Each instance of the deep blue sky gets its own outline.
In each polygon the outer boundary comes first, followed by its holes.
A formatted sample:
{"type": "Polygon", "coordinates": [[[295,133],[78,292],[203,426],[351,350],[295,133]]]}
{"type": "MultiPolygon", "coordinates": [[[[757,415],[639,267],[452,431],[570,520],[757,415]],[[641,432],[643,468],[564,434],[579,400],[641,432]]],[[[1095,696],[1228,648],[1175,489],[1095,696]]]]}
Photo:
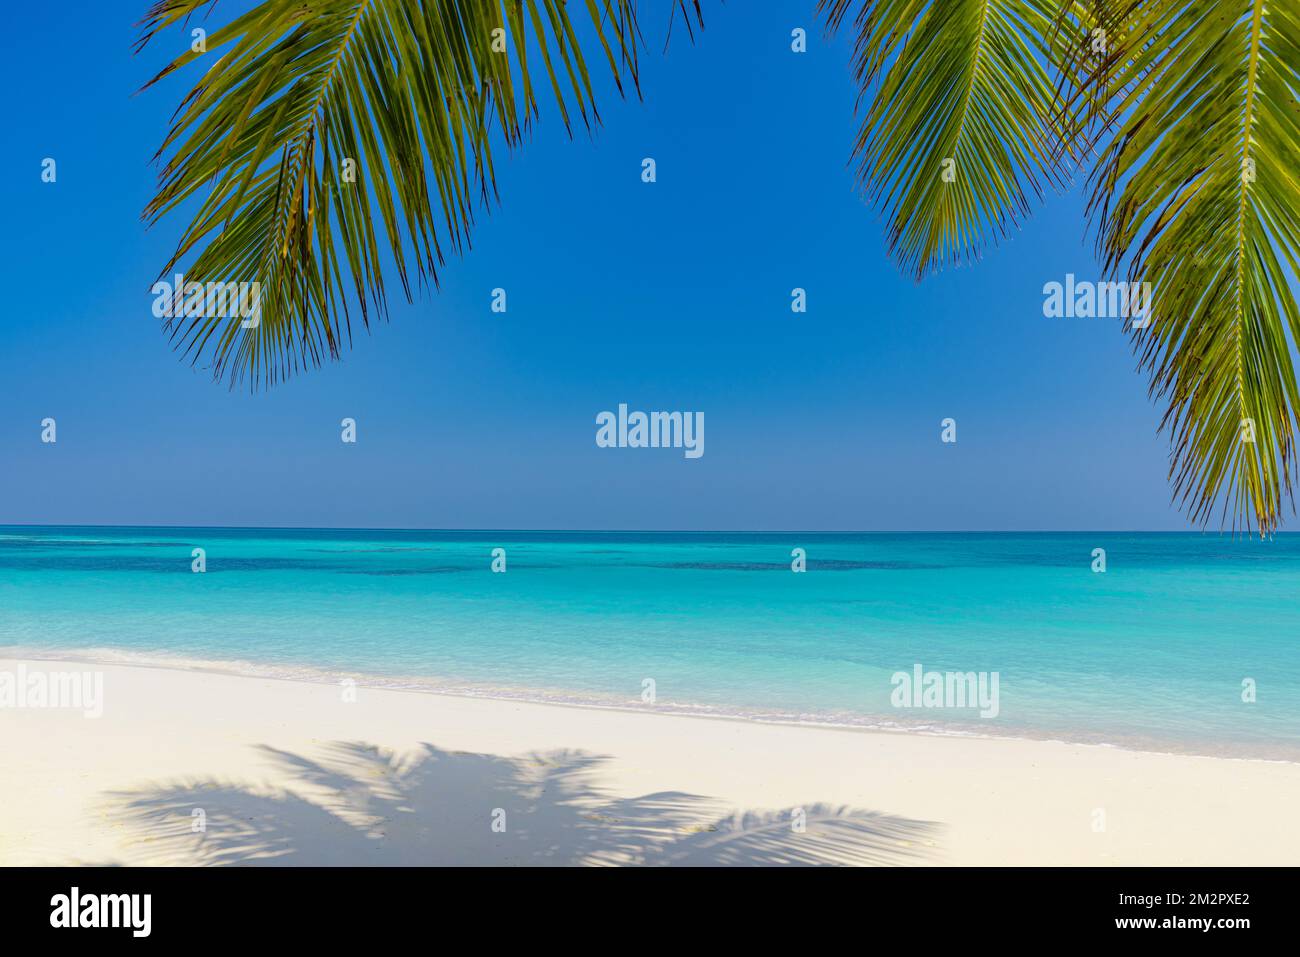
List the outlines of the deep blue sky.
{"type": "Polygon", "coordinates": [[[498,167],[501,205],[480,219],[472,251],[443,270],[441,293],[393,306],[389,322],[357,336],[343,360],[256,395],[229,391],[175,356],[152,315],[149,287],[183,225],[174,219],[146,232],[138,216],[156,182],[150,160],[191,77],[132,96],[189,35],[133,58],[134,25],[147,4],[81,2],[76,10],[20,4],[9,9],[2,69],[8,97],[4,249],[9,300],[0,333],[0,523],[707,529],[1183,529],[1187,524],[1169,502],[1166,441],[1128,345],[1114,320],[1043,318],[1042,284],[1066,274],[1097,275],[1079,193],[1049,197],[1031,221],[978,265],[914,283],[886,257],[881,219],[858,199],[847,163],[856,126],[847,37],[826,43],[806,4],[711,4],[705,33],[662,54],[662,18],[645,13],[644,102],[617,99],[601,76],[602,129],[569,141],[548,100],[530,143],[498,167]],[[594,415],[621,402],[640,408],[704,411],[707,454],[689,461],[678,451],[597,449],[594,415]],[[809,53],[790,53],[790,27],[810,28],[809,53]],[[793,315],[788,299],[793,286],[808,288],[809,312],[793,315]],[[58,419],[58,445],[39,443],[41,418],[58,419]],[[339,441],[340,418],[358,419],[358,444],[339,441]],[[958,444],[940,444],[940,419],[958,420],[958,444]],[[508,289],[508,314],[489,311],[490,289],[508,289]],[[58,184],[40,183],[42,157],[58,159],[58,184]],[[658,183],[639,181],[643,156],[657,158],[658,183]]]}

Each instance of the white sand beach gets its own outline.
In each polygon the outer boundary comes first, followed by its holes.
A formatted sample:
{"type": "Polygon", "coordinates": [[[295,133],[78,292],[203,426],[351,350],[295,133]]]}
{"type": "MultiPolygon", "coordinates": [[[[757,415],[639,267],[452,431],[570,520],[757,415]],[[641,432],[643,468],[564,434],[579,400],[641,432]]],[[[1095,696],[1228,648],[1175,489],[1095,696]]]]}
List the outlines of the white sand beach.
{"type": "MultiPolygon", "coordinates": [[[[1145,753],[1091,745],[827,729],[359,688],[355,703],[344,702],[337,685],[148,667],[27,661],[27,668],[102,671],[105,703],[102,718],[48,708],[0,709],[0,864],[144,864],[653,864],[1255,865],[1300,863],[1300,831],[1292,822],[1300,797],[1300,764],[1145,753]]],[[[0,671],[16,671],[15,659],[0,659],[0,671]]]]}

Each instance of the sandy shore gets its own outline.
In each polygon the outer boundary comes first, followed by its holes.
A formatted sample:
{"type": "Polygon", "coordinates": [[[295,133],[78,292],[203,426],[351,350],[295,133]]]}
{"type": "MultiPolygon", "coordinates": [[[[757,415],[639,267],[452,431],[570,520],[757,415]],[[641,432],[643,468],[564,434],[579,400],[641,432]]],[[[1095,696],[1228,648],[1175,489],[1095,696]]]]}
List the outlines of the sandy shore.
{"type": "MultiPolygon", "coordinates": [[[[4,793],[0,806],[0,864],[569,864],[582,863],[725,864],[804,863],[1010,865],[1294,864],[1300,860],[1300,832],[1292,824],[1300,798],[1300,764],[1154,754],[1051,742],[952,738],[787,726],[358,688],[355,702],[345,702],[339,686],[142,667],[27,661],[25,667],[47,671],[94,670],[103,673],[104,715],[89,719],[76,710],[0,709],[0,748],[4,793]]],[[[18,661],[0,658],[0,672],[16,672],[18,661]]]]}

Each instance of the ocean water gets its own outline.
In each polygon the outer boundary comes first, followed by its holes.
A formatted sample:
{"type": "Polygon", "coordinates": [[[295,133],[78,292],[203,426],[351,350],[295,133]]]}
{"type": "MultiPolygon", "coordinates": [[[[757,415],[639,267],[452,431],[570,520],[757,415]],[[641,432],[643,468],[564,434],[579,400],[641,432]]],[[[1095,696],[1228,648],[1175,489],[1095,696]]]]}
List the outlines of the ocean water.
{"type": "Polygon", "coordinates": [[[354,678],[361,684],[624,707],[940,733],[1052,738],[1169,751],[1300,761],[1300,535],[1282,534],[1267,542],[1224,535],[1124,533],[952,534],[448,532],[0,526],[0,646],[6,653],[152,662],[293,677],[354,678]],[[908,708],[895,706],[893,675],[929,670],[998,674],[998,714],[987,718],[971,707],[908,708]],[[791,572],[793,548],[806,550],[807,572],[791,572]],[[206,573],[191,571],[193,548],[206,549],[206,573]],[[492,551],[506,549],[507,572],[491,572],[492,551]],[[1091,571],[1096,547],[1106,550],[1106,573],[1091,571]],[[1255,701],[1243,701],[1243,682],[1254,683],[1255,701]],[[655,702],[642,700],[651,679],[655,702]]]}

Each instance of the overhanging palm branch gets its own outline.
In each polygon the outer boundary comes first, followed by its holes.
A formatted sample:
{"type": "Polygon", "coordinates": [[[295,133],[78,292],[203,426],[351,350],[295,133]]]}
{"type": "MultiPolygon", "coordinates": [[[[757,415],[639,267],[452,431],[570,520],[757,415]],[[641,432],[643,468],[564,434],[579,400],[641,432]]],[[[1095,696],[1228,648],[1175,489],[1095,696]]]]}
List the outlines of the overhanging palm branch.
{"type": "MultiPolygon", "coordinates": [[[[386,310],[384,258],[389,256],[408,300],[415,282],[434,281],[446,255],[466,247],[476,205],[496,194],[491,139],[493,128],[507,146],[518,144],[538,110],[538,85],[548,87],[566,127],[598,121],[587,60],[607,63],[621,94],[626,80],[637,87],[636,20],[633,0],[266,0],[207,37],[207,52],[181,55],[148,85],[203,56],[212,64],[179,108],[158,156],[171,152],[145,216],[151,223],[189,201],[199,204],[162,275],[183,264],[186,283],[259,283],[261,315],[255,326],[235,316],[185,315],[169,320],[174,343],[195,362],[206,358],[217,377],[265,385],[338,354],[351,335],[350,309],[359,309],[363,323],[386,310]],[[592,25],[580,42],[569,8],[583,6],[592,25]]],[[[140,45],[210,4],[207,0],[159,0],[144,21],[140,45]]]]}
{"type": "Polygon", "coordinates": [[[1065,181],[1058,146],[1064,137],[1052,127],[1071,120],[1051,107],[1056,100],[1053,68],[1068,55],[1068,37],[1053,28],[1060,0],[820,0],[819,11],[835,32],[853,12],[855,76],[866,105],[855,149],[858,174],[868,200],[886,211],[890,249],[902,266],[920,278],[940,265],[976,259],[983,247],[1021,220],[1045,185],[1060,186],[1065,181]]]}
{"type": "Polygon", "coordinates": [[[1112,80],[1105,144],[1092,177],[1091,212],[1098,229],[1098,249],[1109,272],[1152,283],[1154,321],[1133,333],[1142,363],[1152,374],[1152,392],[1168,401],[1164,422],[1172,437],[1171,475],[1176,498],[1200,521],[1217,512],[1236,526],[1272,531],[1278,524],[1284,499],[1292,501],[1296,468],[1295,429],[1300,403],[1291,350],[1300,337],[1294,289],[1300,241],[1300,4],[1245,0],[1194,3],[1183,0],[1124,0],[1116,4],[1116,21],[1129,26],[1115,37],[1108,70],[1112,80]]]}
{"type": "Polygon", "coordinates": [[[970,256],[1026,211],[1027,191],[1061,179],[1060,163],[1096,151],[1090,207],[1104,270],[1111,277],[1152,284],[1150,324],[1131,328],[1154,395],[1169,402],[1163,424],[1172,433],[1171,473],[1176,501],[1202,524],[1217,512],[1234,525],[1273,531],[1292,492],[1296,474],[1295,431],[1300,405],[1292,354],[1300,333],[1294,290],[1300,246],[1300,6],[1260,0],[820,0],[832,31],[854,12],[856,77],[869,100],[855,152],[870,196],[887,209],[891,247],[903,266],[921,275],[942,262],[970,256]],[[945,185],[935,173],[946,158],[956,158],[956,179],[945,185]]]}

